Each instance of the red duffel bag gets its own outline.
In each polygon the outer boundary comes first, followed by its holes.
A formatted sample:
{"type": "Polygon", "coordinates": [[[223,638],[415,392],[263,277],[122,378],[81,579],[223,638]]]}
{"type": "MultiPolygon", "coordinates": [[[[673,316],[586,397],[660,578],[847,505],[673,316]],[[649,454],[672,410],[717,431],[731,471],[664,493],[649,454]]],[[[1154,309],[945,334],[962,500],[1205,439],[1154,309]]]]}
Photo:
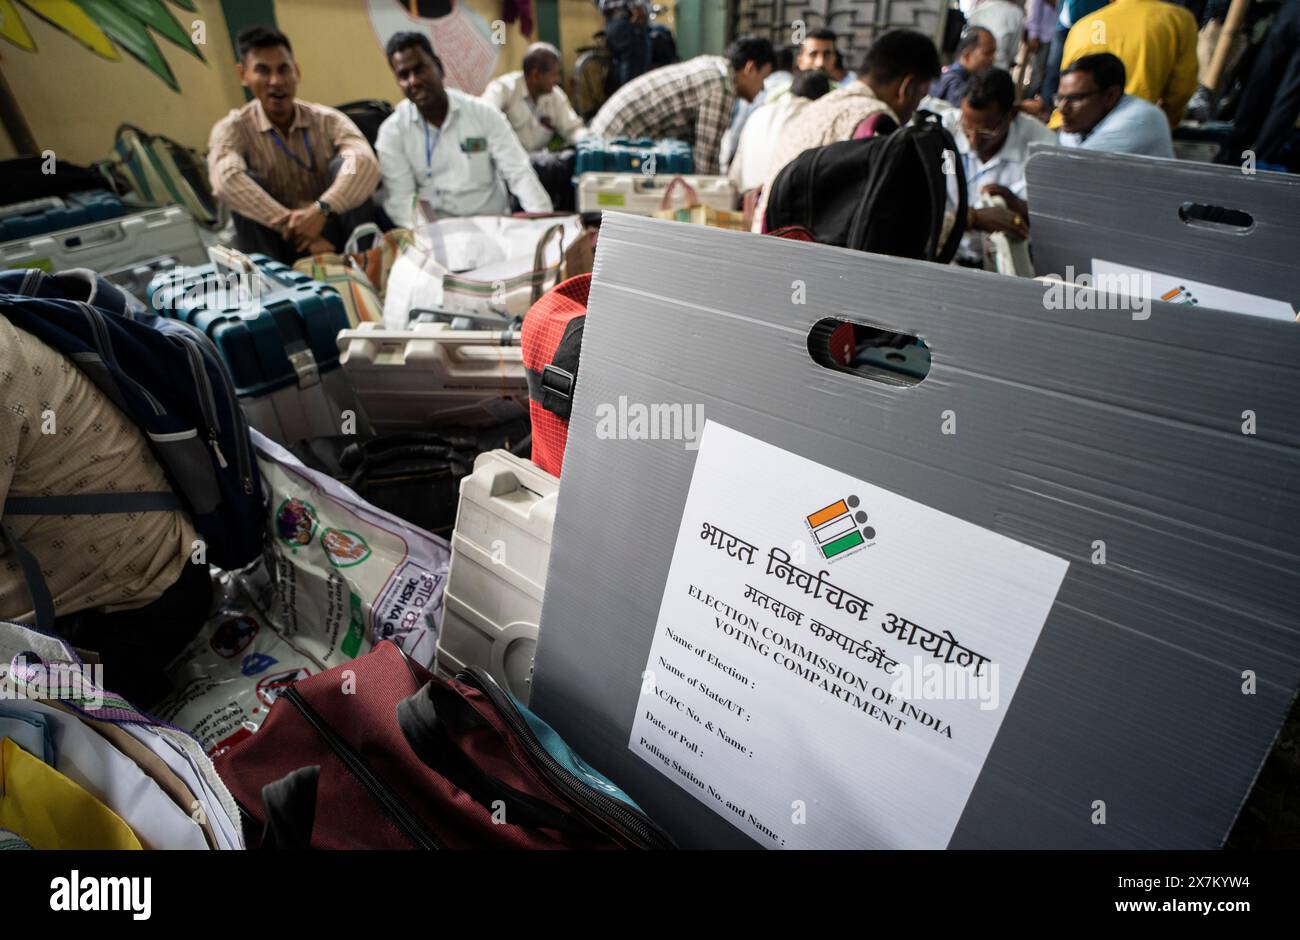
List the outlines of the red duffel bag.
{"type": "Polygon", "coordinates": [[[453,680],[442,680],[406,658],[394,644],[385,640],[364,656],[293,684],[276,699],[262,728],[217,758],[215,766],[245,815],[252,845],[265,845],[322,849],[545,848],[671,848],[673,842],[621,790],[574,754],[552,729],[516,701],[484,671],[471,667],[453,680]]]}

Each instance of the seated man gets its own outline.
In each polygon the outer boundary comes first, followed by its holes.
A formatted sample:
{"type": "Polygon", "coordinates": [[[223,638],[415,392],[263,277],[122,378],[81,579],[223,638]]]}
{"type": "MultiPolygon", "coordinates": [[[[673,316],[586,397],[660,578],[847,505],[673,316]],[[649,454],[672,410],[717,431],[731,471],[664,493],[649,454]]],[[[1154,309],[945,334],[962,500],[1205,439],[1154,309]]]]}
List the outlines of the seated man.
{"type": "Polygon", "coordinates": [[[1067,147],[1173,158],[1172,140],[1166,113],[1146,99],[1125,93],[1126,72],[1122,60],[1110,53],[1098,53],[1077,58],[1062,72],[1055,102],[1062,117],[1061,145],[1067,147]]]}
{"type": "Polygon", "coordinates": [[[416,202],[425,203],[432,214],[453,216],[500,215],[510,212],[508,185],[526,212],[551,212],[553,205],[505,116],[497,108],[477,98],[443,85],[443,66],[426,34],[400,31],[387,42],[387,58],[405,98],[381,125],[376,144],[385,184],[385,210],[397,225],[408,227],[417,223],[416,202]]]}
{"type": "Polygon", "coordinates": [[[573,209],[573,179],[574,151],[562,149],[588,135],[587,129],[560,86],[562,61],[559,50],[549,43],[534,43],[523,57],[522,69],[492,79],[481,98],[504,113],[524,149],[529,152],[530,162],[558,210],[573,209]]]}
{"type": "Polygon", "coordinates": [[[837,48],[838,36],[835,30],[825,27],[818,27],[807,32],[796,59],[797,71],[804,72],[819,70],[826,73],[834,86],[843,87],[857,78],[855,73],[844,68],[842,55],[837,48]]]}
{"type": "Polygon", "coordinates": [[[777,142],[781,137],[786,123],[811,102],[829,93],[831,86],[830,78],[822,70],[800,71],[788,89],[768,100],[753,112],[741,133],[739,145],[728,169],[728,175],[741,193],[758,188],[767,178],[770,161],[777,142]]]}
{"type": "MultiPolygon", "coordinates": [[[[110,492],[152,492],[169,490],[168,476],[149,448],[143,432],[65,355],[0,315],[0,448],[0,523],[39,564],[56,613],[53,629],[73,644],[100,654],[109,688],[141,707],[152,705],[170,690],[162,670],[193,637],[207,616],[212,591],[207,565],[190,563],[198,536],[188,516],[179,510],[106,513],[96,517],[52,515],[3,514],[4,501],[12,498],[77,495],[110,492]]],[[[33,623],[35,605],[16,550],[0,539],[0,619],[33,623]]]]}
{"type": "Polygon", "coordinates": [[[355,225],[377,220],[370,198],[379,180],[379,166],[368,141],[351,120],[333,108],[294,99],[301,74],[287,38],[276,29],[252,26],[237,36],[238,74],[255,99],[219,121],[211,132],[208,157],[209,173],[214,195],[232,210],[238,249],[249,252],[260,252],[287,264],[304,255],[342,250],[355,225]]]}
{"type": "Polygon", "coordinates": [[[1126,92],[1160,106],[1171,129],[1179,125],[1188,102],[1198,88],[1197,29],[1196,16],[1185,6],[1163,0],[1115,0],[1077,20],[1065,40],[1062,61],[1069,64],[1084,56],[1108,53],[1115,55],[1125,65],[1126,92]]]}
{"type": "Polygon", "coordinates": [[[955,107],[959,106],[971,76],[992,66],[996,51],[996,40],[990,31],[982,27],[971,27],[964,32],[958,42],[955,61],[944,69],[938,80],[932,84],[929,94],[945,101],[955,107]]]}
{"type": "Polygon", "coordinates": [[[734,41],[724,57],[705,55],[649,72],[623,86],[601,108],[591,123],[591,134],[604,138],[674,138],[693,143],[696,174],[713,175],[719,174],[721,142],[732,120],[733,106],[737,97],[747,102],[754,100],[774,66],[775,52],[769,40],[749,37],[734,41]]]}
{"type": "MultiPolygon", "coordinates": [[[[959,109],[944,115],[944,125],[954,136],[968,190],[968,232],[963,238],[957,257],[958,263],[968,266],[983,266],[985,255],[981,233],[1004,231],[1023,238],[1028,236],[1029,209],[1024,199],[1026,191],[1025,167],[1031,142],[1056,144],[1056,135],[1037,120],[1016,110],[1014,81],[1007,71],[993,67],[971,77],[959,109]],[[987,196],[1000,196],[1007,202],[1007,208],[985,204],[987,196]]],[[[949,178],[949,192],[954,205],[957,193],[955,180],[949,178]]]]}
{"type": "Polygon", "coordinates": [[[858,79],[857,72],[846,68],[843,55],[837,48],[834,53],[833,60],[829,70],[829,76],[836,87],[845,87],[858,79]]]}
{"type": "Polygon", "coordinates": [[[774,150],[753,225],[755,231],[764,231],[767,200],[774,180],[786,166],[806,150],[857,137],[878,135],[891,132],[910,120],[932,82],[940,73],[939,55],[933,41],[921,32],[895,28],[880,35],[866,52],[858,80],[835,90],[807,106],[787,122],[774,150]]]}

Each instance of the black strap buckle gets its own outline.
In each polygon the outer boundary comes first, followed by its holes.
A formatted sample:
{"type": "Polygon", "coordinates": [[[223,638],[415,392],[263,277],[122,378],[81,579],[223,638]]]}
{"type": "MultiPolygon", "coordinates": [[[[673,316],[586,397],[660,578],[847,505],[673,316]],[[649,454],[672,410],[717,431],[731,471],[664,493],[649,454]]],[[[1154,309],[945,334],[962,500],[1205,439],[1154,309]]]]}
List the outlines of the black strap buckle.
{"type": "Polygon", "coordinates": [[[574,388],[574,377],[571,373],[552,364],[548,364],[543,367],[541,384],[544,396],[547,393],[567,401],[571,401],[574,388]]]}

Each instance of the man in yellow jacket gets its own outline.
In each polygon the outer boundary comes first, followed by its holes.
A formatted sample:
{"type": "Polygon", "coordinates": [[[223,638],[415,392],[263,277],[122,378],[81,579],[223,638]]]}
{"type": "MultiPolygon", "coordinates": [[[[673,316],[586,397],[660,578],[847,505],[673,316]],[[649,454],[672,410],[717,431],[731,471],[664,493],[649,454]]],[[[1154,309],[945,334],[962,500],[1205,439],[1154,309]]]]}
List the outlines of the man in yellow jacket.
{"type": "MultiPolygon", "coordinates": [[[[1123,62],[1128,77],[1125,92],[1148,100],[1160,106],[1167,116],[1171,129],[1178,126],[1188,101],[1198,88],[1197,27],[1195,16],[1185,8],[1162,0],[1113,0],[1109,5],[1075,22],[1065,42],[1062,60],[1064,68],[1082,56],[1105,52],[1113,53],[1123,62]]],[[[1061,124],[1058,111],[1050,122],[1055,129],[1061,124]]]]}

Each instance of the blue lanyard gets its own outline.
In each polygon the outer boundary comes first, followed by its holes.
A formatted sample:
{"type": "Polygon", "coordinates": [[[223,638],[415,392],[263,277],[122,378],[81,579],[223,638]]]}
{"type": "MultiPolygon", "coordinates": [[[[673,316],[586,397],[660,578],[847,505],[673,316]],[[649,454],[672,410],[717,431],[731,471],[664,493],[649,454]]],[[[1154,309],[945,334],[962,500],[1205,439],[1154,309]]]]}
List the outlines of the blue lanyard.
{"type": "Polygon", "coordinates": [[[302,132],[307,159],[306,163],[289,149],[285,142],[281,138],[276,129],[272,128],[271,132],[272,138],[277,145],[289,158],[309,172],[315,173],[314,157],[307,129],[302,127],[302,132]]]}
{"type": "Polygon", "coordinates": [[[426,158],[426,167],[430,175],[432,175],[432,156],[438,142],[440,134],[440,129],[431,131],[428,121],[422,118],[424,127],[426,158]]]}

